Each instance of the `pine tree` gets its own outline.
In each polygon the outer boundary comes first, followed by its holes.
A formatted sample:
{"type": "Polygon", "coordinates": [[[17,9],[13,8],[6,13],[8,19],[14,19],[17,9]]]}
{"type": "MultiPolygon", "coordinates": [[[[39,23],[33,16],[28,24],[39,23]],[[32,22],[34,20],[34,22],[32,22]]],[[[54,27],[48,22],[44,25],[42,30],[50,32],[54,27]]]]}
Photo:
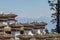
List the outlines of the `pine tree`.
{"type": "Polygon", "coordinates": [[[47,28],[46,27],[45,31],[48,35],[49,33],[49,32],[47,28]]]}
{"type": "Polygon", "coordinates": [[[60,6],[59,8],[60,4],[60,0],[57,0],[57,3],[54,3],[55,0],[52,1],[48,0],[49,6],[51,6],[51,8],[50,9],[55,11],[56,12],[52,14],[52,16],[54,19],[53,18],[51,22],[56,23],[56,28],[55,28],[57,33],[60,33],[60,11],[59,13],[60,9],[60,6]]]}

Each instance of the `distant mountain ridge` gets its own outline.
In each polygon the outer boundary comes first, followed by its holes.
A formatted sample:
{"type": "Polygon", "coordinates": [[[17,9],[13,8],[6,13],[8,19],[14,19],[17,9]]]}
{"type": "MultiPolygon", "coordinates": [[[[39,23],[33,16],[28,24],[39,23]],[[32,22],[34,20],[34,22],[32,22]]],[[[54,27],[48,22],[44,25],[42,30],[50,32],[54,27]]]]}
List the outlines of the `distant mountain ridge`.
{"type": "Polygon", "coordinates": [[[46,17],[34,18],[30,18],[24,17],[22,18],[17,18],[18,22],[35,22],[33,21],[37,22],[35,21],[39,22],[43,21],[48,23],[51,19],[50,17],[46,17]]]}

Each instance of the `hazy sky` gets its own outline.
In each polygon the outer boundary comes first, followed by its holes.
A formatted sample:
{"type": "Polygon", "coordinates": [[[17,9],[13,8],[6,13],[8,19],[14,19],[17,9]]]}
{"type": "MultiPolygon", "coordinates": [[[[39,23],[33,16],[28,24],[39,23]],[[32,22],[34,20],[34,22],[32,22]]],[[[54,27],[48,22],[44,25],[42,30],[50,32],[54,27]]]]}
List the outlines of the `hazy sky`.
{"type": "Polygon", "coordinates": [[[15,13],[19,15],[19,17],[30,17],[28,18],[32,17],[36,17],[34,18],[44,16],[50,16],[51,14],[49,8],[49,6],[47,0],[0,0],[0,10],[1,12],[5,12],[6,13],[11,12],[15,13]]]}
{"type": "MultiPolygon", "coordinates": [[[[50,8],[48,4],[48,1],[46,0],[0,0],[0,13],[3,12],[7,13],[12,12],[18,15],[18,18],[24,18],[22,17],[31,18],[39,18],[43,16],[43,17],[47,17],[51,19],[51,13],[50,8]]],[[[51,23],[47,25],[48,28],[55,28],[53,26],[55,25],[52,25],[51,23]],[[53,27],[51,27],[51,26],[52,26],[53,27]]],[[[50,21],[50,20],[49,19],[49,21],[50,21]]]]}

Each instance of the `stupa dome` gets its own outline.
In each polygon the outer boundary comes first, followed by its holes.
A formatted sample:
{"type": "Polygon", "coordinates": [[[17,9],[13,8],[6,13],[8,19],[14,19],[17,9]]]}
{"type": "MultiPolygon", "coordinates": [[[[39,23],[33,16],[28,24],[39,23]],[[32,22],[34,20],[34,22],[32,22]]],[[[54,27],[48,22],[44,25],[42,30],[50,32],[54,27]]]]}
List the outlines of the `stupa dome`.
{"type": "Polygon", "coordinates": [[[34,24],[36,26],[44,26],[48,24],[44,22],[33,22],[30,24],[34,24]]]}
{"type": "Polygon", "coordinates": [[[7,14],[8,17],[16,17],[18,15],[16,15],[11,12],[12,13],[7,14]]]}
{"type": "Polygon", "coordinates": [[[33,27],[35,25],[28,23],[20,23],[25,27],[33,27]]]}
{"type": "Polygon", "coordinates": [[[14,28],[22,27],[24,26],[19,23],[14,23],[10,25],[13,29],[14,28]]]}
{"type": "Polygon", "coordinates": [[[4,31],[11,31],[11,27],[10,26],[6,26],[5,28],[4,26],[4,31]]]}

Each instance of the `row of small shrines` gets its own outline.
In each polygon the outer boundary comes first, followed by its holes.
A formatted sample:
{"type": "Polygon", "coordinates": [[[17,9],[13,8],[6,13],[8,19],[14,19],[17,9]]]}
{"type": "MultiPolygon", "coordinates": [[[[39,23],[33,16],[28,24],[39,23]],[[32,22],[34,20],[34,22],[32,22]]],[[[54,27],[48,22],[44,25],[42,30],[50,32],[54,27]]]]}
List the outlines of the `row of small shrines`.
{"type": "MultiPolygon", "coordinates": [[[[0,36],[1,40],[7,39],[6,40],[10,39],[8,40],[10,40],[11,37],[11,40],[12,40],[12,38],[15,40],[15,36],[14,33],[11,32],[15,32],[19,31],[20,33],[20,35],[22,35],[22,39],[24,39],[23,36],[27,36],[25,35],[29,36],[27,38],[29,37],[30,36],[29,40],[30,39],[34,34],[38,34],[39,33],[35,33],[39,30],[38,29],[40,30],[41,28],[41,33],[44,34],[43,31],[45,28],[46,23],[42,22],[38,23],[40,22],[35,22],[31,23],[15,23],[8,25],[6,25],[2,23],[0,23],[0,34],[1,38],[0,36]],[[26,31],[30,31],[32,33],[33,31],[33,34],[33,35],[28,35],[26,32],[26,31]],[[34,32],[35,31],[36,29],[36,32],[34,32]]],[[[39,35],[41,35],[40,33],[39,35]]],[[[27,39],[25,39],[27,40],[29,39],[27,39]]],[[[18,36],[18,38],[19,38],[19,37],[18,36]]]]}
{"type": "Polygon", "coordinates": [[[35,22],[31,23],[15,23],[8,25],[6,25],[2,23],[0,23],[0,32],[3,31],[25,31],[23,30],[34,31],[36,28],[36,30],[39,29],[43,31],[44,28],[45,30],[45,27],[46,23],[42,22],[38,23],[40,22],[35,22]]]}
{"type": "MultiPolygon", "coordinates": [[[[26,32],[24,31],[33,31],[35,34],[34,30],[36,29],[45,29],[45,27],[46,23],[44,22],[39,22],[41,23],[37,22],[27,23],[16,23],[16,20],[17,19],[15,19],[17,15],[10,13],[11,14],[6,14],[2,13],[1,15],[0,13],[0,31],[1,37],[0,37],[2,40],[6,39],[7,40],[10,38],[12,39],[10,40],[15,39],[15,34],[14,36],[15,33],[15,32],[19,31],[21,35],[24,34],[25,35],[29,35],[24,33],[26,32]],[[3,22],[7,22],[7,25],[4,25],[3,22]],[[11,22],[15,22],[15,23],[10,24],[11,22]],[[13,36],[10,35],[14,34],[13,35],[13,36]],[[13,31],[14,33],[12,33],[13,31]]],[[[22,38],[24,39],[23,36],[22,38]]],[[[42,31],[43,31],[44,30],[42,30],[42,31]]]]}
{"type": "Polygon", "coordinates": [[[16,37],[20,39],[15,39],[15,36],[12,36],[14,35],[3,33],[5,34],[0,35],[0,40],[60,40],[60,34],[51,34],[39,35],[32,35],[34,36],[30,35],[23,35],[25,34],[17,35],[16,37]]]}
{"type": "MultiPolygon", "coordinates": [[[[19,40],[49,40],[47,38],[50,38],[50,40],[53,40],[54,38],[60,38],[60,34],[50,34],[47,32],[47,33],[45,33],[43,31],[45,29],[45,27],[48,24],[44,22],[32,22],[32,23],[16,23],[16,19],[15,18],[17,15],[10,13],[10,14],[4,14],[4,13],[3,14],[0,14],[0,40],[16,40],[16,37],[19,38],[19,40]],[[33,35],[29,35],[25,32],[29,31],[34,34],[33,35]],[[15,35],[15,32],[19,31],[20,33],[19,35],[15,35]],[[3,22],[7,22],[7,25],[3,24],[3,22]],[[38,30],[41,30],[39,32],[42,32],[39,34],[39,33],[37,33],[38,30]],[[15,22],[11,24],[11,22],[15,22]],[[41,34],[42,33],[42,35],[41,34]]],[[[18,40],[18,39],[17,40],[18,40]]]]}
{"type": "Polygon", "coordinates": [[[10,14],[4,14],[4,13],[0,14],[0,28],[3,29],[3,30],[0,30],[0,31],[3,31],[4,30],[4,31],[20,31],[20,30],[23,31],[23,30],[44,29],[46,24],[45,22],[32,22],[32,23],[16,23],[16,21],[15,21],[16,19],[15,19],[17,15],[10,13],[10,14]],[[7,24],[8,26],[5,25],[4,24],[2,24],[3,22],[7,22],[7,24]],[[11,22],[15,22],[15,23],[10,24],[11,22]],[[4,29],[3,29],[4,28],[4,29]]]}

